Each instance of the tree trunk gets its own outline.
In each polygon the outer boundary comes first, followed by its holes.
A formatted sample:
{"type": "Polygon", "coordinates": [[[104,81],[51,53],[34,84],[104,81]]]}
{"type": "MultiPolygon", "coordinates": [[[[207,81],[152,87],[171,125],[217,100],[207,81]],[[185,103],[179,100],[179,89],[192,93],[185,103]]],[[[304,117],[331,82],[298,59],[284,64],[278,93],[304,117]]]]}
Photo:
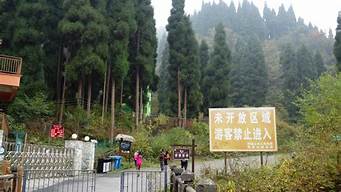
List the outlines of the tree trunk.
{"type": "Polygon", "coordinates": [[[78,86],[77,97],[76,96],[78,106],[81,106],[82,108],[83,104],[83,81],[81,78],[78,82],[78,86]]]}
{"type": "MultiPolygon", "coordinates": [[[[57,105],[59,110],[60,109],[61,103],[61,94],[62,90],[61,83],[62,78],[61,77],[61,66],[62,50],[62,46],[60,45],[58,52],[58,56],[57,69],[56,86],[56,97],[58,105],[57,105]]],[[[57,117],[59,117],[59,114],[57,114],[57,117]]]]}
{"type": "Polygon", "coordinates": [[[139,71],[137,68],[136,73],[136,88],[135,92],[136,90],[135,101],[135,126],[137,130],[139,123],[139,86],[140,82],[138,81],[140,81],[139,77],[140,79],[139,75],[139,71]]]}
{"type": "Polygon", "coordinates": [[[121,83],[120,97],[120,106],[122,112],[123,98],[123,91],[124,81],[122,78],[121,83]]]}
{"type": "Polygon", "coordinates": [[[63,86],[62,91],[61,106],[59,116],[59,121],[58,119],[59,124],[61,124],[63,120],[64,109],[65,101],[66,84],[66,75],[64,71],[63,86]]]}
{"type": "Polygon", "coordinates": [[[116,83],[113,77],[112,79],[112,88],[111,105],[111,124],[110,139],[110,143],[112,143],[114,139],[114,135],[115,123],[115,85],[116,83]]]}
{"type": "Polygon", "coordinates": [[[187,123],[187,88],[185,88],[184,97],[184,118],[183,127],[185,127],[186,129],[187,123]]]}
{"type": "Polygon", "coordinates": [[[177,75],[177,83],[178,99],[178,126],[181,126],[181,91],[180,76],[180,70],[178,66],[177,75]]]}
{"type": "Polygon", "coordinates": [[[106,88],[107,92],[106,90],[105,103],[105,112],[108,112],[108,107],[109,93],[110,93],[109,89],[111,77],[111,65],[108,65],[107,80],[106,88]]]}
{"type": "Polygon", "coordinates": [[[141,89],[140,94],[140,120],[141,124],[143,120],[143,110],[144,112],[143,106],[144,108],[143,101],[143,91],[142,86],[141,84],[141,88],[140,91],[141,89]]]}
{"type": "Polygon", "coordinates": [[[102,108],[101,121],[102,125],[104,123],[105,109],[105,105],[106,91],[107,93],[106,86],[106,82],[107,84],[106,79],[107,75],[107,71],[106,70],[103,84],[102,100],[102,108]]]}
{"type": "Polygon", "coordinates": [[[88,94],[87,103],[87,116],[90,117],[91,109],[91,100],[92,94],[91,96],[92,92],[92,82],[91,75],[89,75],[88,78],[88,92],[87,96],[88,94]]]}

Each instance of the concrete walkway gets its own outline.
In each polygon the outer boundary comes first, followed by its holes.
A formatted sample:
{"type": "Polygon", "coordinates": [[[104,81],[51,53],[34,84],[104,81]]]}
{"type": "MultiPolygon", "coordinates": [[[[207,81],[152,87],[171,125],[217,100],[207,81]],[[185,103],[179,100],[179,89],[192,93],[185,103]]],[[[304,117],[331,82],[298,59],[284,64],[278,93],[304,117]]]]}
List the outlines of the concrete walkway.
{"type": "MultiPolygon", "coordinates": [[[[96,192],[120,192],[120,174],[100,174],[97,176],[96,187],[96,192]]],[[[251,168],[260,167],[260,156],[245,156],[247,157],[242,157],[228,160],[228,168],[230,164],[231,168],[245,168],[249,167],[251,168]]],[[[224,169],[224,159],[216,159],[218,160],[213,160],[202,162],[197,162],[195,169],[196,175],[200,174],[202,169],[224,169]]],[[[271,166],[275,165],[279,163],[281,159],[289,157],[286,155],[270,155],[268,156],[264,155],[264,164],[271,165],[271,166]]],[[[171,162],[170,164],[180,165],[180,162],[171,162]]],[[[145,168],[144,170],[159,170],[154,168],[145,168]]],[[[191,170],[191,164],[190,162],[187,169],[191,170]]]]}

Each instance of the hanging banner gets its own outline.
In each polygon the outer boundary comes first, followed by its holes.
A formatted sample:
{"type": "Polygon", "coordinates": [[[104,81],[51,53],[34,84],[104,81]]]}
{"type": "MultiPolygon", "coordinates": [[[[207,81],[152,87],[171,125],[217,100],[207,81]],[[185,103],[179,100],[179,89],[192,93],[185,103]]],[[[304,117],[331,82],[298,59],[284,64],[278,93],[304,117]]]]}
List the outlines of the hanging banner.
{"type": "Polygon", "coordinates": [[[209,118],[210,140],[210,151],[215,152],[243,151],[258,152],[277,151],[276,119],[275,112],[275,108],[271,107],[263,107],[259,108],[213,108],[209,109],[209,118]]]}
{"type": "Polygon", "coordinates": [[[64,136],[64,127],[62,125],[58,124],[53,124],[50,131],[50,137],[53,138],[63,138],[64,136]]]}

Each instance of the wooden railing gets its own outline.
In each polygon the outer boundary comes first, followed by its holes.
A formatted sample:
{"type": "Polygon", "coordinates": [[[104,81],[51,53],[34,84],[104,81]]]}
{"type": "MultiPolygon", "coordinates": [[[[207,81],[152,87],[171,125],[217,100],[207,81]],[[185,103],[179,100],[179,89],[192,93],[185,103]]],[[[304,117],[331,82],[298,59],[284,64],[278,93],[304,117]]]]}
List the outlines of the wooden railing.
{"type": "Polygon", "coordinates": [[[15,74],[19,75],[21,74],[22,58],[10,56],[4,55],[0,55],[0,72],[7,73],[15,74]]]}

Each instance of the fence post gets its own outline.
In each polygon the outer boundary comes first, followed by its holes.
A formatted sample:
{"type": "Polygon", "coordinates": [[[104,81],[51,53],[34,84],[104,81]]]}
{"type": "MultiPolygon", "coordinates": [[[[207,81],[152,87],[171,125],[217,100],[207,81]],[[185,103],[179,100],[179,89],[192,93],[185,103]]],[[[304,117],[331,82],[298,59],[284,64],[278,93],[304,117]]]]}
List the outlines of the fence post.
{"type": "Polygon", "coordinates": [[[16,192],[25,192],[26,186],[26,181],[24,179],[24,168],[22,166],[18,166],[17,171],[17,179],[16,188],[16,192]]]}
{"type": "MultiPolygon", "coordinates": [[[[164,179],[164,191],[167,192],[168,178],[168,169],[167,171],[168,167],[169,166],[165,166],[164,179]]],[[[162,172],[161,173],[162,175],[162,172]]]]}
{"type": "Polygon", "coordinates": [[[120,185],[120,192],[124,192],[124,185],[125,181],[124,180],[125,176],[124,172],[121,172],[121,176],[120,185]]]}

